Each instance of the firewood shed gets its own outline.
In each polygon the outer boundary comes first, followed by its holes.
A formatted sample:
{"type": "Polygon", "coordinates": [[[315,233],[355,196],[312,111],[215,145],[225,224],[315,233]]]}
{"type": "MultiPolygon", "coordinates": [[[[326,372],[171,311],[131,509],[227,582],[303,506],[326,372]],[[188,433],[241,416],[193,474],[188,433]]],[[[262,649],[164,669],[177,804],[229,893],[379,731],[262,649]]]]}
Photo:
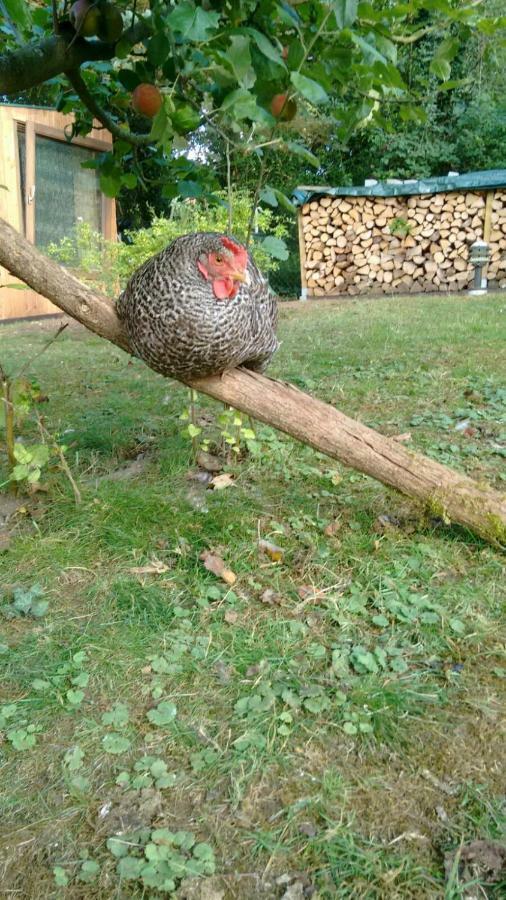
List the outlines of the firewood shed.
{"type": "Polygon", "coordinates": [[[485,273],[490,289],[506,289],[506,170],[489,170],[420,180],[376,182],[371,180],[361,187],[325,187],[303,186],[296,188],[294,198],[297,205],[301,267],[302,298],[345,295],[438,292],[452,293],[469,289],[473,279],[473,270],[469,257],[470,246],[479,239],[489,243],[490,259],[485,273]]]}

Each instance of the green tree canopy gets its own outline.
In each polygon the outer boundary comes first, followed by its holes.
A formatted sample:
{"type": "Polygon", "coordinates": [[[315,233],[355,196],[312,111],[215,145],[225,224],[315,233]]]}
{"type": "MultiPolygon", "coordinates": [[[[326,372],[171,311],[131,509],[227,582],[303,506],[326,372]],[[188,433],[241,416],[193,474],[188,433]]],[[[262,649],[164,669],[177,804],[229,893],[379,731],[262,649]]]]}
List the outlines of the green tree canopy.
{"type": "Polygon", "coordinates": [[[412,0],[408,2],[341,0],[325,2],[230,0],[224,3],[205,0],[80,0],[80,9],[58,0],[52,3],[0,0],[0,22],[5,50],[0,56],[0,95],[14,101],[43,86],[60,110],[76,114],[75,132],[88,133],[95,116],[115,135],[114,150],[100,155],[94,164],[99,168],[102,190],[111,197],[140,185],[160,198],[212,196],[219,185],[213,152],[206,152],[206,132],[220,140],[220,160],[228,178],[252,165],[256,172],[255,200],[287,209],[291,204],[279,187],[276,173],[294,165],[318,169],[319,162],[311,148],[318,146],[325,152],[337,142],[341,148],[364,124],[386,130],[395,118],[415,130],[428,120],[423,79],[408,77],[405,66],[406,50],[430,39],[428,56],[424,64],[437,95],[458,87],[461,74],[454,71],[460,48],[471,33],[488,37],[506,24],[493,8],[475,0],[412,0]],[[152,120],[132,110],[132,94],[140,84],[154,85],[161,93],[161,107],[152,120]],[[280,115],[273,115],[270,102],[279,93],[286,99],[280,115]],[[284,111],[292,98],[297,103],[295,118],[285,122],[284,111]],[[96,17],[83,25],[83,6],[96,17]]]}

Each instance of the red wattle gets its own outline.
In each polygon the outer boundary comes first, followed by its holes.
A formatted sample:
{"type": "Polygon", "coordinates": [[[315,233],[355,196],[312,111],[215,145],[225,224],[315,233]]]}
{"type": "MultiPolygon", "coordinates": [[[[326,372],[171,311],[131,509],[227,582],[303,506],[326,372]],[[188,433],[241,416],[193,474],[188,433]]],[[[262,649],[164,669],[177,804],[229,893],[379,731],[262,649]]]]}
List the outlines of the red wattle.
{"type": "Polygon", "coordinates": [[[214,293],[217,299],[224,300],[233,298],[237,294],[238,288],[237,284],[230,278],[225,277],[223,278],[215,278],[212,284],[214,293]]]}

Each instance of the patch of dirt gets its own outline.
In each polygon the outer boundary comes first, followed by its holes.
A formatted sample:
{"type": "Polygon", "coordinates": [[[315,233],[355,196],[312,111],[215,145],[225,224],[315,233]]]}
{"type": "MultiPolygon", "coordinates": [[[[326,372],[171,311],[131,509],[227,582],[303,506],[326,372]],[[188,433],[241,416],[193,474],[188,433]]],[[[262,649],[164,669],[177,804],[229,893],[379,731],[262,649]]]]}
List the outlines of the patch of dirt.
{"type": "Polygon", "coordinates": [[[103,482],[117,482],[127,480],[138,477],[144,473],[148,460],[147,453],[142,453],[119,468],[97,477],[90,479],[96,487],[103,482]]]}
{"type": "Polygon", "coordinates": [[[105,802],[98,811],[97,835],[105,834],[110,835],[135,831],[140,828],[147,827],[162,814],[163,806],[163,799],[161,793],[152,788],[144,788],[139,792],[134,790],[123,793],[118,792],[111,800],[105,802]]]}
{"type": "Polygon", "coordinates": [[[273,900],[278,897],[282,900],[305,900],[313,895],[314,890],[307,879],[301,880],[294,876],[286,875],[276,878],[264,877],[258,873],[237,873],[225,875],[220,875],[204,878],[190,878],[183,881],[175,895],[178,900],[273,900]]]}
{"type": "MultiPolygon", "coordinates": [[[[486,840],[476,840],[445,854],[444,864],[446,879],[450,880],[456,864],[459,878],[464,883],[477,880],[488,885],[493,885],[506,875],[506,845],[496,841],[486,840]]],[[[483,895],[475,892],[473,886],[465,891],[463,896],[469,899],[483,895]]]]}

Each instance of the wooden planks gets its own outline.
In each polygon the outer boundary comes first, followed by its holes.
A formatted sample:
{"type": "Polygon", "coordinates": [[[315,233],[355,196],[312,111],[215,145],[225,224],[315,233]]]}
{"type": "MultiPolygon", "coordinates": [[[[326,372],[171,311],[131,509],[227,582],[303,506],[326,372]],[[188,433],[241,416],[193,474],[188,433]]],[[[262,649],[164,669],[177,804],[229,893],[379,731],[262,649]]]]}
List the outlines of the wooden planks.
{"type": "MultiPolygon", "coordinates": [[[[0,104],[0,186],[0,216],[33,242],[35,234],[35,197],[33,191],[35,186],[35,135],[40,134],[49,138],[65,140],[64,128],[72,123],[73,116],[60,114],[54,110],[0,104]],[[22,197],[19,157],[18,133],[21,126],[25,131],[26,163],[26,189],[22,197]]],[[[51,314],[59,314],[59,310],[44,297],[28,289],[21,290],[2,288],[0,292],[0,321],[5,320],[51,314]]],[[[96,125],[85,139],[76,139],[73,143],[93,149],[104,150],[112,147],[112,136],[97,122],[96,125]]],[[[116,238],[116,213],[114,200],[103,197],[102,215],[104,236],[112,241],[116,238]]],[[[0,285],[18,283],[16,279],[0,268],[0,285]]]]}

